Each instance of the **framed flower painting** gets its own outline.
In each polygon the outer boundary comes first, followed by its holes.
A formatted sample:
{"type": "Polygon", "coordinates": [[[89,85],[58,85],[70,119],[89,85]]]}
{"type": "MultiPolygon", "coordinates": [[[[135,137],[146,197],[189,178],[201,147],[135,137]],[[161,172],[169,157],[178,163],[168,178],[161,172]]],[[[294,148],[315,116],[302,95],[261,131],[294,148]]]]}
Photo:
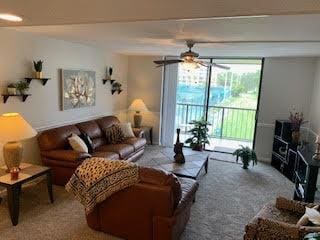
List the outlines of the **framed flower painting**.
{"type": "Polygon", "coordinates": [[[61,92],[62,99],[62,110],[67,110],[81,108],[86,107],[95,106],[96,98],[96,79],[94,71],[80,70],[69,70],[61,69],[62,93],[61,92]]]}

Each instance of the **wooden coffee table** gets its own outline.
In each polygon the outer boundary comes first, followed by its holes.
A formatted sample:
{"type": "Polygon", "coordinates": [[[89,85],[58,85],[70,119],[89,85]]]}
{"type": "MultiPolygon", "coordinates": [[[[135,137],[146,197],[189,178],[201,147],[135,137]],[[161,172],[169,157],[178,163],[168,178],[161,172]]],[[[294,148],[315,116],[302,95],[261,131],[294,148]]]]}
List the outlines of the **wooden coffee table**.
{"type": "Polygon", "coordinates": [[[192,155],[185,155],[185,163],[183,164],[179,164],[174,162],[173,158],[156,158],[152,159],[158,164],[156,166],[169,172],[171,172],[176,175],[180,177],[184,177],[188,178],[197,179],[197,178],[201,172],[202,169],[204,169],[206,174],[208,171],[208,165],[209,155],[205,154],[194,154],[192,155]]]}
{"type": "Polygon", "coordinates": [[[11,180],[11,174],[6,172],[7,168],[4,166],[0,167],[0,186],[6,187],[7,191],[8,202],[8,206],[12,223],[14,226],[18,224],[19,214],[19,203],[21,188],[22,184],[23,184],[41,176],[46,175],[47,179],[47,186],[50,202],[53,203],[52,180],[51,172],[51,168],[27,163],[21,163],[20,168],[19,176],[18,180],[11,180]]]}

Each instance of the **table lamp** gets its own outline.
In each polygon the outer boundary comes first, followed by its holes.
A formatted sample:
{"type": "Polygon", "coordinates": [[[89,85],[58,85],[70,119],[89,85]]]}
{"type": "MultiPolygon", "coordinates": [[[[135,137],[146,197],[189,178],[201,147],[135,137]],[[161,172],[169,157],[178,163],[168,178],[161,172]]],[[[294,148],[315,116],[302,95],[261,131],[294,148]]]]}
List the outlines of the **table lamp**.
{"type": "Polygon", "coordinates": [[[4,160],[9,172],[12,167],[19,167],[22,159],[22,154],[23,150],[22,145],[20,141],[29,138],[34,137],[37,133],[23,118],[20,114],[16,113],[6,113],[0,116],[0,142],[6,143],[3,147],[3,154],[4,160]]]}
{"type": "Polygon", "coordinates": [[[132,103],[129,108],[130,111],[134,111],[136,112],[134,116],[134,126],[135,128],[139,128],[141,127],[142,119],[142,114],[141,116],[140,112],[147,111],[149,111],[148,110],[142,99],[135,99],[132,103]]]}

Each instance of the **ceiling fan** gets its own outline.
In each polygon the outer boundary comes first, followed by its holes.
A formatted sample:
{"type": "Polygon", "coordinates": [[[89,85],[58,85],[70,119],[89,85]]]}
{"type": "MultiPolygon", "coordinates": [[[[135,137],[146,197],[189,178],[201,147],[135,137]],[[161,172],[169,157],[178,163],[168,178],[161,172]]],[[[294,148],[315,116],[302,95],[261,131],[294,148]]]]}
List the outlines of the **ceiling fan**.
{"type": "Polygon", "coordinates": [[[189,49],[188,51],[181,53],[180,58],[181,59],[177,59],[157,60],[153,62],[158,65],[157,66],[157,67],[161,67],[172,64],[181,63],[192,65],[193,65],[193,68],[198,68],[202,66],[207,67],[213,66],[216,67],[227,70],[231,69],[230,68],[230,67],[214,63],[207,62],[199,60],[199,54],[191,50],[195,43],[194,41],[188,40],[187,39],[186,44],[189,49]]]}

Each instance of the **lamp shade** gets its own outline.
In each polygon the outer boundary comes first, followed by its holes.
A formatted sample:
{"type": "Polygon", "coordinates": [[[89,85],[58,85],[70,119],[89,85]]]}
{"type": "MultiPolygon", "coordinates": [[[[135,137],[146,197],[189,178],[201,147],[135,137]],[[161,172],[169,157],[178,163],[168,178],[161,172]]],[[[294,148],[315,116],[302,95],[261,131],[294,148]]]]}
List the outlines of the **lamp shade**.
{"type": "Polygon", "coordinates": [[[16,113],[7,113],[0,116],[0,142],[11,142],[18,141],[30,138],[35,136],[37,133],[20,114],[16,113]]]}
{"type": "Polygon", "coordinates": [[[148,110],[142,99],[135,99],[132,103],[129,108],[129,110],[138,112],[147,111],[148,111],[148,110]]]}

